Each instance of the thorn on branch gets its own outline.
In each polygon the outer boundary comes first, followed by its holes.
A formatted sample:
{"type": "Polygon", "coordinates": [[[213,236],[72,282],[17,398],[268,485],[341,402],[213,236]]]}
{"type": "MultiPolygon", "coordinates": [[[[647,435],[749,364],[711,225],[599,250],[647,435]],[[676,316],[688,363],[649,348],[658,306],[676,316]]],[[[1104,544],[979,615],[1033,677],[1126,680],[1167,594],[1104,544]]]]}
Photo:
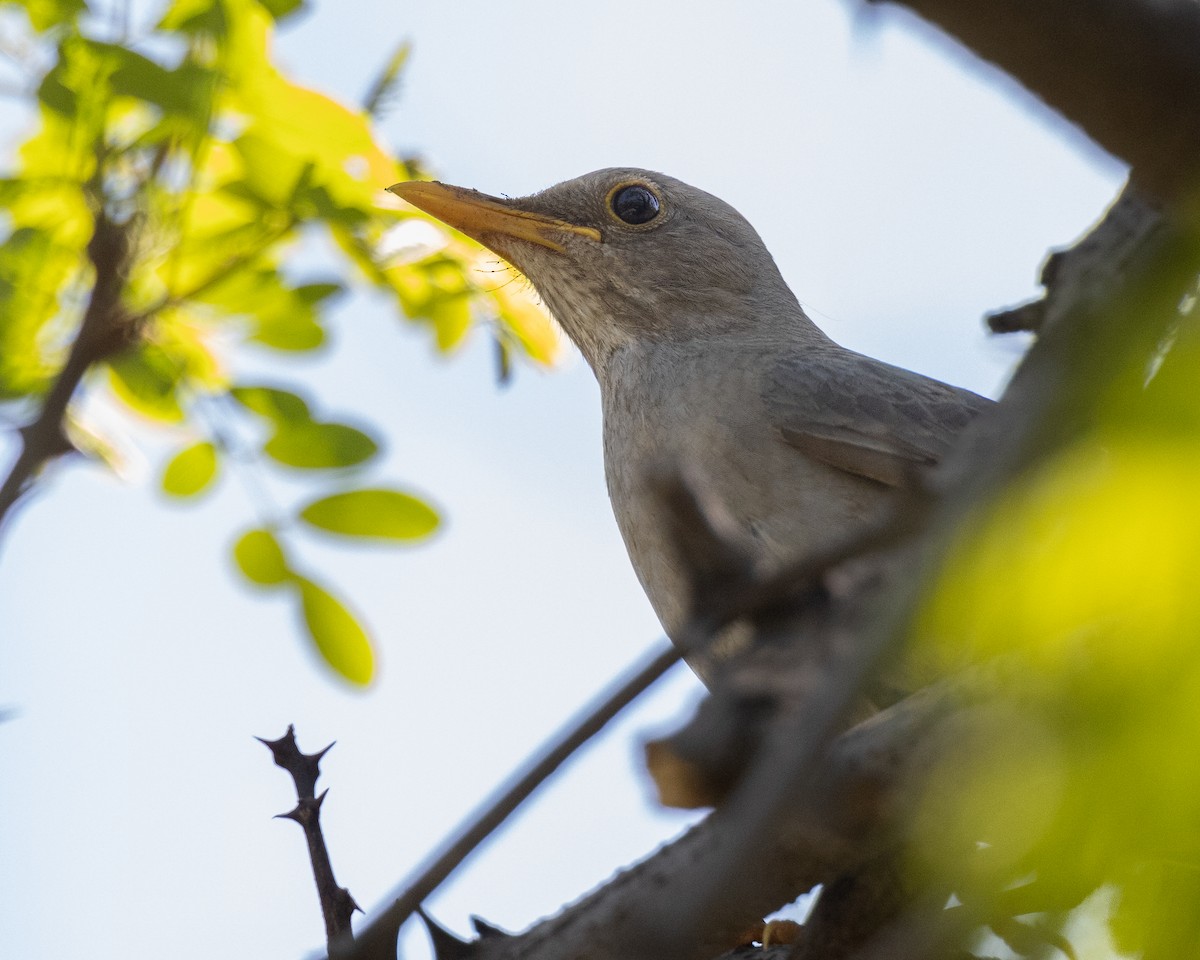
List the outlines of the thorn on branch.
{"type": "Polygon", "coordinates": [[[488,939],[511,938],[513,934],[494,925],[475,915],[471,915],[469,918],[476,933],[480,939],[488,939]]]}
{"type": "Polygon", "coordinates": [[[351,918],[360,909],[347,889],[337,884],[320,823],[320,814],[328,789],[315,796],[315,784],[320,774],[319,763],[334,743],[313,754],[304,754],[299,748],[294,735],[294,725],[289,725],[284,735],[276,740],[255,737],[270,750],[276,764],[290,773],[299,799],[291,811],[276,816],[297,822],[304,831],[326,928],[327,942],[332,951],[335,939],[340,941],[352,937],[351,918]]]}
{"type": "Polygon", "coordinates": [[[475,942],[462,940],[433,920],[423,907],[418,907],[416,913],[424,925],[430,940],[436,960],[470,960],[478,950],[475,942]]]}
{"type": "Polygon", "coordinates": [[[273,741],[258,737],[254,738],[269,748],[276,764],[290,773],[294,781],[298,797],[303,798],[313,798],[315,794],[315,784],[320,774],[319,765],[321,760],[336,743],[332,742],[321,750],[313,754],[305,754],[300,751],[294,736],[294,725],[289,725],[284,735],[278,739],[273,741]]]}

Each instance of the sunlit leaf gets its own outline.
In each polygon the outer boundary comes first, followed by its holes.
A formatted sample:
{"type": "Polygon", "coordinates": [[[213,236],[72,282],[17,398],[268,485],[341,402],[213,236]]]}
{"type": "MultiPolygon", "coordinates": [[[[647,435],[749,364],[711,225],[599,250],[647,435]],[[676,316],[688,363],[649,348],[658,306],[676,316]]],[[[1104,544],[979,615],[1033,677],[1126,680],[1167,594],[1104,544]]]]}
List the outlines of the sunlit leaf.
{"type": "Polygon", "coordinates": [[[323,94],[288,81],[264,57],[271,24],[249,9],[243,8],[232,39],[237,49],[239,74],[236,91],[239,107],[247,122],[245,132],[235,142],[244,160],[246,183],[260,195],[283,205],[300,198],[321,207],[318,198],[323,192],[330,204],[322,213],[328,219],[366,215],[378,209],[384,184],[394,182],[400,172],[397,162],[376,143],[366,112],[353,110],[323,94]],[[306,194],[296,190],[301,180],[310,188],[306,194]]]}
{"type": "Polygon", "coordinates": [[[365,629],[345,605],[325,589],[305,578],[297,578],[296,583],[299,590],[304,621],[320,655],[336,672],[352,683],[364,685],[371,681],[374,670],[374,657],[370,640],[365,629]]]}
{"type": "Polygon", "coordinates": [[[447,351],[459,345],[471,328],[472,318],[469,295],[464,294],[441,297],[430,306],[429,315],[434,324],[437,344],[440,350],[447,351]]]}
{"type": "MultiPolygon", "coordinates": [[[[21,163],[21,180],[26,187],[33,187],[39,190],[55,189],[65,194],[87,182],[95,174],[96,156],[93,143],[89,140],[78,119],[72,116],[64,116],[52,110],[43,108],[39,111],[40,125],[38,131],[21,145],[18,151],[21,163]]],[[[78,215],[74,207],[69,210],[69,223],[78,231],[78,215]]],[[[92,216],[85,206],[86,222],[90,225],[92,216]]],[[[77,206],[83,199],[81,194],[77,206]]]]}
{"type": "Polygon", "coordinates": [[[294,578],[281,544],[271,531],[264,529],[255,529],[243,534],[234,544],[233,555],[238,568],[249,582],[258,586],[273,587],[289,582],[294,578]]]}
{"type": "Polygon", "coordinates": [[[0,248],[0,397],[17,397],[42,390],[62,360],[66,344],[48,337],[48,326],[59,312],[66,285],[77,276],[80,266],[78,252],[57,242],[48,232],[22,227],[14,232],[0,248]]]}
{"type": "Polygon", "coordinates": [[[285,319],[276,314],[255,317],[254,330],[249,339],[279,351],[300,352],[313,350],[322,346],[326,341],[325,329],[308,317],[298,314],[285,319]]]}
{"type": "Polygon", "coordinates": [[[180,371],[175,361],[160,348],[152,344],[145,344],[138,350],[121,353],[109,360],[110,382],[117,396],[133,409],[153,419],[169,422],[178,422],[184,418],[177,391],[180,380],[180,371]]]}
{"type": "Polygon", "coordinates": [[[528,284],[518,281],[496,284],[486,295],[495,301],[500,323],[510,331],[529,358],[543,365],[551,365],[563,354],[565,340],[559,328],[538,300],[528,284]]]}
{"type": "Polygon", "coordinates": [[[198,120],[206,120],[212,107],[212,99],[217,87],[217,76],[210,70],[190,60],[184,61],[178,68],[169,69],[146,57],[126,48],[114,45],[105,45],[117,64],[109,83],[114,94],[133,97],[154,105],[168,113],[198,120]]]}
{"type": "MultiPolygon", "coordinates": [[[[220,300],[224,296],[228,304],[230,298],[225,291],[245,285],[246,275],[275,268],[267,265],[267,244],[281,240],[289,229],[289,221],[271,224],[269,220],[280,217],[279,212],[267,213],[253,203],[245,204],[225,189],[205,198],[206,211],[228,219],[229,229],[215,234],[208,230],[214,223],[188,222],[194,228],[190,236],[183,240],[162,259],[157,271],[168,293],[175,299],[208,303],[220,300]]],[[[248,312],[238,304],[227,312],[236,317],[248,312]]]]}
{"type": "Polygon", "coordinates": [[[1119,886],[1116,933],[1128,951],[1163,957],[1193,955],[1200,935],[1194,904],[1200,885],[1200,844],[1195,797],[1200,794],[1200,756],[1194,748],[1200,714],[1200,565],[1200,457],[1195,420],[1164,404],[1195,405],[1193,354],[1184,391],[1156,391],[1127,402],[1153,414],[1134,428],[1126,410],[1115,417],[1126,429],[1101,429],[1019,479],[962,533],[917,624],[915,658],[932,655],[944,673],[978,661],[994,666],[994,699],[1009,717],[976,740],[973,754],[948,768],[929,790],[924,850],[939,860],[938,875],[950,883],[973,883],[986,863],[993,886],[1029,874],[1065,899],[1106,882],[1119,886]],[[966,849],[967,840],[987,842],[987,850],[966,849]]]}
{"type": "Polygon", "coordinates": [[[204,293],[200,299],[204,302],[225,309],[233,316],[246,316],[251,327],[250,340],[276,349],[290,351],[312,350],[325,343],[325,331],[320,322],[324,308],[343,288],[337,283],[314,283],[293,287],[287,284],[277,270],[259,269],[245,269],[204,293]]]}
{"type": "Polygon", "coordinates": [[[310,420],[309,406],[303,398],[295,393],[278,388],[263,386],[237,386],[230,389],[230,395],[245,408],[283,427],[293,423],[304,423],[310,420]]]}
{"type": "Polygon", "coordinates": [[[219,356],[210,345],[211,330],[180,309],[171,309],[158,312],[153,343],[169,361],[171,369],[176,371],[181,382],[186,381],[191,387],[200,387],[210,391],[226,388],[228,381],[219,356]]]}
{"type": "Polygon", "coordinates": [[[264,452],[278,463],[300,469],[325,469],[350,467],[363,463],[378,452],[378,445],[367,433],[345,424],[308,421],[280,427],[263,447],[264,452]]]}
{"type": "Polygon", "coordinates": [[[186,448],[174,456],[165,467],[161,482],[163,491],[175,497],[192,497],[202,492],[209,486],[216,475],[218,463],[218,454],[215,445],[210,442],[201,442],[186,448]]]}
{"type": "Polygon", "coordinates": [[[300,517],[308,523],[323,530],[351,537],[406,541],[424,538],[437,528],[439,521],[437,513],[425,502],[409,494],[389,489],[361,489],[324,497],[309,504],[300,511],[300,517]]]}
{"type": "Polygon", "coordinates": [[[24,8],[34,29],[41,32],[62,24],[72,22],[88,8],[84,0],[19,0],[18,5],[24,8]]]}
{"type": "Polygon", "coordinates": [[[127,52],[121,48],[91,40],[79,34],[69,34],[60,43],[58,60],[45,75],[38,89],[38,97],[42,104],[70,119],[85,134],[86,140],[93,141],[102,133],[111,77],[119,70],[127,52]]]}
{"type": "Polygon", "coordinates": [[[306,351],[318,348],[326,342],[325,328],[320,323],[324,306],[344,290],[339,283],[314,283],[286,289],[284,294],[276,298],[271,308],[258,311],[251,318],[254,328],[251,339],[266,346],[285,351],[306,351]]]}
{"type": "Polygon", "coordinates": [[[189,33],[207,33],[219,35],[224,33],[227,25],[225,14],[225,4],[220,0],[173,0],[158,25],[161,30],[189,33]]]}
{"type": "Polygon", "coordinates": [[[306,5],[305,0],[258,0],[277,21],[304,9],[306,5]]]}

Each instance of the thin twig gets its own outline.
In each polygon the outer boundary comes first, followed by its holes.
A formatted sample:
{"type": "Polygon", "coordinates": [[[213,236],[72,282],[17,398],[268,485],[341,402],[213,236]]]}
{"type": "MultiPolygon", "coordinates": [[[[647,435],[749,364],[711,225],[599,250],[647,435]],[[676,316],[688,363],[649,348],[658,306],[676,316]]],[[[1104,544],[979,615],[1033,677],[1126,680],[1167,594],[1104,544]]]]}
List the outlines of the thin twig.
{"type": "Polygon", "coordinates": [[[569,758],[681,659],[678,648],[669,647],[658,652],[578,721],[563,732],[528,764],[527,770],[468,821],[430,864],[405,886],[390,905],[370,922],[353,943],[341,943],[329,954],[345,960],[388,960],[395,956],[395,941],[400,927],[417,909],[489,835],[493,832],[542,784],[569,758]]]}
{"type": "Polygon", "coordinates": [[[277,765],[289,772],[296,788],[297,804],[292,810],[277,817],[296,821],[304,831],[326,930],[327,944],[331,946],[335,939],[351,933],[351,917],[359,908],[348,890],[337,883],[320,823],[320,813],[327,790],[317,795],[314,787],[320,774],[319,763],[333,743],[314,754],[303,754],[296,743],[293,725],[289,724],[286,733],[277,740],[256,739],[270,749],[277,765]]]}

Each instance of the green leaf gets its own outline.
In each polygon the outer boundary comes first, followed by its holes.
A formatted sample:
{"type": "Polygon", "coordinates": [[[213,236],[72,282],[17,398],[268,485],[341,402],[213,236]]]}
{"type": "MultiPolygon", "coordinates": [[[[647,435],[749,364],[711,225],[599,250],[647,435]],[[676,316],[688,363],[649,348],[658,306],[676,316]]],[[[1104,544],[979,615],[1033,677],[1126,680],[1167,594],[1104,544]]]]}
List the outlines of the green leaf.
{"type": "Polygon", "coordinates": [[[306,5],[305,0],[258,0],[277,22],[303,9],[306,5]]]}
{"type": "Polygon", "coordinates": [[[20,0],[18,5],[24,8],[34,29],[41,32],[64,23],[73,22],[79,14],[88,8],[83,0],[20,0]]]}
{"type": "Polygon", "coordinates": [[[192,61],[186,61],[175,69],[169,69],[131,50],[119,46],[95,44],[106,47],[118,65],[110,80],[113,94],[129,96],[157,106],[167,113],[202,121],[207,121],[218,79],[212,71],[192,61]]]}
{"type": "Polygon", "coordinates": [[[210,485],[216,474],[218,463],[218,454],[215,445],[210,442],[201,442],[186,448],[174,456],[165,467],[161,481],[164,492],[175,497],[191,497],[200,493],[210,485]]]}
{"type": "Polygon", "coordinates": [[[436,298],[429,306],[428,311],[435,328],[437,347],[443,351],[448,351],[459,345],[469,331],[472,323],[472,315],[470,307],[470,297],[464,293],[436,298]]]}
{"type": "Polygon", "coordinates": [[[233,556],[239,569],[248,581],[258,586],[269,587],[277,586],[294,579],[281,544],[272,532],[266,529],[254,529],[241,536],[233,547],[233,556]]]}
{"type": "Polygon", "coordinates": [[[308,404],[300,395],[279,388],[260,386],[236,386],[230,389],[230,395],[245,408],[283,427],[293,423],[310,423],[311,417],[308,404]]]}
{"type": "Polygon", "coordinates": [[[279,463],[301,469],[329,469],[355,466],[371,458],[378,450],[378,444],[366,433],[344,424],[334,423],[310,422],[283,426],[263,447],[264,452],[279,463]]]}
{"type": "Polygon", "coordinates": [[[109,360],[110,381],[117,396],[133,409],[153,419],[168,422],[179,422],[185,418],[176,391],[180,377],[175,361],[162,349],[152,344],[145,344],[138,351],[119,354],[109,360]]]}
{"type": "Polygon", "coordinates": [[[325,497],[312,502],[300,511],[299,516],[309,524],[326,531],[346,536],[387,540],[406,541],[421,539],[431,534],[439,524],[438,514],[425,502],[409,494],[387,489],[361,489],[325,497]]]}
{"type": "Polygon", "coordinates": [[[325,331],[319,322],[321,310],[326,302],[343,291],[343,287],[336,283],[312,283],[293,288],[281,286],[273,298],[256,309],[252,318],[256,328],[250,339],[279,350],[302,351],[315,349],[325,343],[325,331]]]}
{"type": "Polygon", "coordinates": [[[323,588],[303,577],[297,577],[295,582],[299,590],[304,621],[320,655],[334,670],[350,682],[365,685],[373,678],[374,658],[370,640],[364,628],[342,602],[323,588]]]}
{"type": "Polygon", "coordinates": [[[159,29],[166,31],[177,31],[185,33],[207,33],[217,35],[224,34],[228,26],[223,3],[219,0],[174,0],[158,25],[159,29]]]}
{"type": "Polygon", "coordinates": [[[325,343],[325,330],[311,319],[300,315],[284,318],[277,315],[256,318],[255,330],[250,339],[255,342],[276,350],[292,352],[302,352],[317,349],[325,343]]]}
{"type": "MultiPolygon", "coordinates": [[[[13,232],[0,248],[0,399],[41,391],[63,360],[46,331],[61,307],[61,296],[67,284],[78,273],[81,253],[74,245],[58,243],[48,230],[22,226],[13,232]]],[[[64,216],[68,207],[63,203],[64,216]]]]}

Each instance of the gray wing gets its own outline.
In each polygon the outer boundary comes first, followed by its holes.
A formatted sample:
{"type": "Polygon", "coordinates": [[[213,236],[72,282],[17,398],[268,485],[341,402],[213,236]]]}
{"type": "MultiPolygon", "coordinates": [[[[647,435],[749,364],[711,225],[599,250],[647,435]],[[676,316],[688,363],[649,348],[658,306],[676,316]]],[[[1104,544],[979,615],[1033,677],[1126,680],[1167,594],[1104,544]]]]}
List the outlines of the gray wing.
{"type": "Polygon", "coordinates": [[[771,419],[785,441],[810,457],[847,472],[893,486],[903,484],[917,470],[937,463],[966,425],[993,402],[975,394],[838,347],[780,360],[766,380],[764,397],[771,419]]]}

